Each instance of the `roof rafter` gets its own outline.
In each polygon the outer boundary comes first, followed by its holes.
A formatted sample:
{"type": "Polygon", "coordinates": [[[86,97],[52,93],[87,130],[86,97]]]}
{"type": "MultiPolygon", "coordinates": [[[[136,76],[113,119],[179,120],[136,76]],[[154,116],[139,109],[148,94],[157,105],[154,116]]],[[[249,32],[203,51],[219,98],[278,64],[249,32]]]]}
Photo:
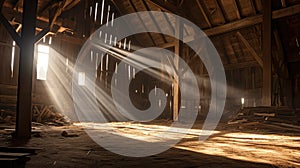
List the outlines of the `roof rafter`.
{"type": "MultiPolygon", "coordinates": [[[[145,29],[146,31],[147,29],[147,27],[139,14],[137,13],[137,15],[141,23],[145,29]]],[[[133,0],[129,0],[131,6],[134,10],[134,12],[137,12],[138,12],[138,11],[135,6],[133,2],[131,1],[133,0]]],[[[151,40],[154,46],[155,45],[156,45],[155,41],[151,35],[149,31],[147,31],[147,33],[151,40]]]]}
{"type": "Polygon", "coordinates": [[[156,6],[164,11],[172,13],[178,15],[187,19],[191,21],[192,21],[192,19],[184,13],[182,9],[172,4],[165,2],[161,0],[148,0],[146,1],[156,6]]]}
{"type": "MultiPolygon", "coordinates": [[[[162,32],[160,27],[158,23],[157,25],[157,22],[152,13],[149,13],[150,16],[156,28],[159,32],[162,32]]],[[[150,11],[150,9],[146,2],[144,1],[146,0],[142,0],[142,3],[147,10],[148,11],[150,11]]],[[[164,41],[164,42],[168,42],[167,41],[164,35],[160,34],[160,35],[164,41]]]]}
{"type": "Polygon", "coordinates": [[[253,48],[249,43],[239,31],[237,32],[237,36],[242,43],[249,51],[250,53],[253,57],[258,63],[262,68],[263,66],[263,61],[261,57],[261,56],[258,55],[253,48]]]}
{"type": "Polygon", "coordinates": [[[198,6],[198,8],[199,8],[201,13],[203,16],[205,20],[205,21],[209,27],[213,27],[212,26],[209,19],[202,6],[199,0],[196,0],[196,2],[198,6]]]}
{"type": "MultiPolygon", "coordinates": [[[[261,15],[255,15],[257,16],[247,17],[247,18],[232,22],[219,26],[204,30],[207,36],[212,36],[221,34],[233,31],[238,30],[242,28],[252,26],[263,22],[263,16],[261,15]]],[[[277,10],[272,12],[272,19],[277,19],[293,15],[300,13],[300,4],[282,9],[277,10]]],[[[184,43],[192,41],[198,36],[193,35],[192,35],[184,38],[184,43]]]]}

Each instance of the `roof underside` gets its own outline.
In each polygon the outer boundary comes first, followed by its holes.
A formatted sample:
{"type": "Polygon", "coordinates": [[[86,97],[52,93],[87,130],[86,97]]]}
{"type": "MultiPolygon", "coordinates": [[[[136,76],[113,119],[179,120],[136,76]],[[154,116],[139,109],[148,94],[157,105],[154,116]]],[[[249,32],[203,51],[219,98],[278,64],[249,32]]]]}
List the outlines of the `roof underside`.
{"type": "MultiPolygon", "coordinates": [[[[255,56],[261,57],[262,53],[261,42],[262,35],[261,32],[262,26],[263,0],[161,0],[105,0],[106,5],[111,5],[111,11],[115,12],[116,17],[135,12],[144,11],[160,11],[173,13],[189,20],[202,29],[210,38],[219,52],[224,65],[228,65],[246,63],[257,66],[255,56]]],[[[53,1],[47,0],[39,0],[38,9],[38,24],[41,29],[48,26],[47,22],[49,17],[49,13],[62,6],[64,11],[59,15],[53,28],[54,33],[71,31],[71,35],[80,38],[88,35],[84,29],[91,28],[86,26],[82,20],[87,18],[81,15],[87,13],[98,5],[102,4],[102,0],[91,0],[87,1],[73,0],[57,0],[53,1]]],[[[272,0],[273,16],[273,34],[278,34],[279,40],[284,50],[287,62],[298,62],[300,55],[299,41],[300,14],[300,0],[272,0]]],[[[171,46],[174,42],[174,38],[162,34],[152,33],[136,34],[132,39],[134,45],[145,47],[148,46],[171,46]]],[[[162,29],[174,32],[175,21],[167,16],[160,18],[155,18],[149,14],[149,18],[145,20],[136,19],[131,21],[133,24],[126,26],[140,26],[145,28],[158,29],[162,29]]],[[[21,19],[22,7],[22,0],[6,0],[2,11],[11,22],[11,25],[21,19]]],[[[195,35],[190,27],[184,26],[184,36],[192,40],[195,35]]],[[[100,27],[99,19],[95,20],[91,19],[90,23],[95,28],[100,27]]],[[[278,36],[274,35],[275,39],[278,36]]]]}

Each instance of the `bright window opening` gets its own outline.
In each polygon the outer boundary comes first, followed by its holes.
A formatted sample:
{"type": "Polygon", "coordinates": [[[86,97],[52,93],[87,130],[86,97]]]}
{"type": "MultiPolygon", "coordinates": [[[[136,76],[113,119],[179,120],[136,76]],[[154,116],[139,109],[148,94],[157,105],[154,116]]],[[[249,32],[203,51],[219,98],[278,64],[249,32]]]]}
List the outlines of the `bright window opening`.
{"type": "Polygon", "coordinates": [[[40,80],[46,80],[48,67],[49,55],[49,46],[45,45],[43,45],[39,44],[38,46],[38,50],[37,67],[37,79],[40,80]]]}
{"type": "Polygon", "coordinates": [[[78,85],[80,86],[84,86],[85,84],[85,73],[83,72],[79,72],[78,75],[78,85]]]}
{"type": "Polygon", "coordinates": [[[13,78],[14,70],[14,64],[15,50],[16,44],[14,40],[13,42],[12,50],[11,61],[11,78],[13,78]]]}

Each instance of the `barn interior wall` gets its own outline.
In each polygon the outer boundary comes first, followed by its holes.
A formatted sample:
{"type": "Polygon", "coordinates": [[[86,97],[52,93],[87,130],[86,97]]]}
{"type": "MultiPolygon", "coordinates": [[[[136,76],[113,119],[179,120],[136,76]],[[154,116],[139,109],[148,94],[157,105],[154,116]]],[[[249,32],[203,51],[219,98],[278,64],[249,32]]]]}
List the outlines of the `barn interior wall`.
{"type": "MultiPolygon", "coordinates": [[[[49,62],[47,76],[47,80],[37,80],[37,70],[35,66],[34,70],[33,89],[33,106],[36,104],[49,106],[54,105],[57,111],[64,113],[73,119],[76,119],[73,108],[73,104],[71,96],[71,89],[72,75],[71,71],[81,46],[80,44],[69,43],[63,40],[64,36],[63,34],[59,34],[51,38],[52,42],[50,46],[49,62]]],[[[15,48],[13,73],[11,71],[11,65],[13,41],[9,34],[4,27],[0,24],[0,59],[1,57],[0,66],[0,102],[1,108],[16,110],[17,93],[18,67],[19,49],[17,45],[15,48]]],[[[36,67],[37,56],[37,51],[35,51],[35,65],[36,67]]],[[[49,36],[45,40],[45,44],[48,45],[49,41],[49,36]]],[[[43,44],[43,40],[41,40],[38,44],[43,44]]]]}
{"type": "MultiPolygon", "coordinates": [[[[210,37],[218,50],[226,70],[227,86],[227,92],[228,90],[225,112],[229,114],[236,111],[242,107],[241,98],[245,99],[244,107],[253,107],[261,105],[262,91],[262,68],[257,64],[253,66],[239,66],[239,63],[248,62],[255,62],[254,58],[242,44],[237,35],[237,31],[214,37],[210,37]]],[[[58,33],[53,39],[51,47],[55,54],[51,55],[49,62],[49,69],[47,82],[34,79],[33,90],[33,104],[44,104],[48,105],[55,104],[60,111],[64,111],[71,117],[76,118],[74,115],[73,104],[71,96],[72,71],[72,66],[76,60],[77,55],[82,45],[66,39],[64,34],[58,33]]],[[[273,34],[273,46],[272,50],[273,64],[273,91],[272,104],[283,106],[289,105],[300,106],[300,76],[294,75],[290,77],[281,75],[286,70],[292,71],[293,67],[297,67],[297,63],[290,63],[283,67],[283,71],[279,72],[278,71],[282,61],[286,56],[291,57],[292,53],[280,49],[274,33],[273,34]]],[[[19,49],[16,46],[14,61],[14,66],[13,77],[11,73],[11,63],[12,41],[10,36],[2,25],[0,25],[0,51],[1,55],[0,70],[0,85],[1,105],[7,105],[14,108],[16,100],[19,49]]],[[[191,52],[185,52],[184,58],[187,62],[191,61],[190,67],[195,73],[199,75],[198,81],[201,98],[201,112],[207,113],[210,101],[210,82],[205,67],[200,60],[192,60],[195,54],[191,52]]],[[[259,55],[261,54],[261,25],[259,24],[248,28],[240,29],[239,31],[259,55]]],[[[76,36],[84,37],[89,34],[84,30],[92,30],[78,26],[79,33],[77,32],[76,36]]],[[[111,75],[100,75],[108,72],[100,72],[99,75],[100,80],[105,82],[111,78],[111,75]]],[[[114,72],[116,60],[111,59],[109,63],[110,67],[107,71],[114,72]]],[[[77,14],[72,23],[65,19],[64,24],[72,26],[81,15],[77,14]]],[[[152,83],[145,87],[147,92],[156,85],[152,83]]],[[[167,114],[169,118],[172,107],[168,105],[167,114]]],[[[282,37],[282,32],[279,28],[279,36],[282,37]]],[[[66,15],[63,17],[68,18],[73,16],[66,15]]],[[[284,42],[283,38],[278,41],[284,42]]],[[[135,85],[142,85],[140,83],[135,85]]],[[[168,86],[162,86],[168,88],[168,86]]]]}

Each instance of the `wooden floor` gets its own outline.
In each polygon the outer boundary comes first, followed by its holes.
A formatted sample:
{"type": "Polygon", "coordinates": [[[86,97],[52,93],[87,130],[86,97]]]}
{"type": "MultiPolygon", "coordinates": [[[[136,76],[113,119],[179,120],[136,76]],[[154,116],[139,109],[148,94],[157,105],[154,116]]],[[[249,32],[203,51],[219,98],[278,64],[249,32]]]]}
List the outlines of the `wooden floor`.
{"type": "MultiPolygon", "coordinates": [[[[35,132],[31,141],[18,145],[43,149],[36,155],[31,156],[31,160],[27,162],[26,167],[32,168],[39,167],[94,167],[175,167],[189,168],[196,167],[277,167],[300,167],[299,159],[300,157],[300,133],[291,133],[275,132],[264,130],[240,130],[228,127],[228,125],[220,126],[218,130],[209,139],[204,142],[199,142],[197,134],[199,130],[195,129],[184,139],[174,147],[160,154],[148,157],[140,158],[122,156],[109,152],[91,140],[87,134],[83,130],[84,125],[78,126],[73,125],[69,126],[56,127],[42,126],[35,127],[35,132]]],[[[159,128],[164,127],[164,123],[145,124],[129,123],[110,123],[111,127],[115,129],[120,133],[135,134],[135,136],[142,136],[149,131],[160,131],[159,128]],[[135,131],[131,131],[127,128],[135,129],[135,131]]],[[[7,133],[10,129],[1,129],[0,146],[11,146],[16,144],[11,141],[10,137],[7,133]]],[[[95,130],[101,125],[95,124],[95,130]]],[[[98,132],[104,131],[108,131],[101,128],[98,132]]]]}

